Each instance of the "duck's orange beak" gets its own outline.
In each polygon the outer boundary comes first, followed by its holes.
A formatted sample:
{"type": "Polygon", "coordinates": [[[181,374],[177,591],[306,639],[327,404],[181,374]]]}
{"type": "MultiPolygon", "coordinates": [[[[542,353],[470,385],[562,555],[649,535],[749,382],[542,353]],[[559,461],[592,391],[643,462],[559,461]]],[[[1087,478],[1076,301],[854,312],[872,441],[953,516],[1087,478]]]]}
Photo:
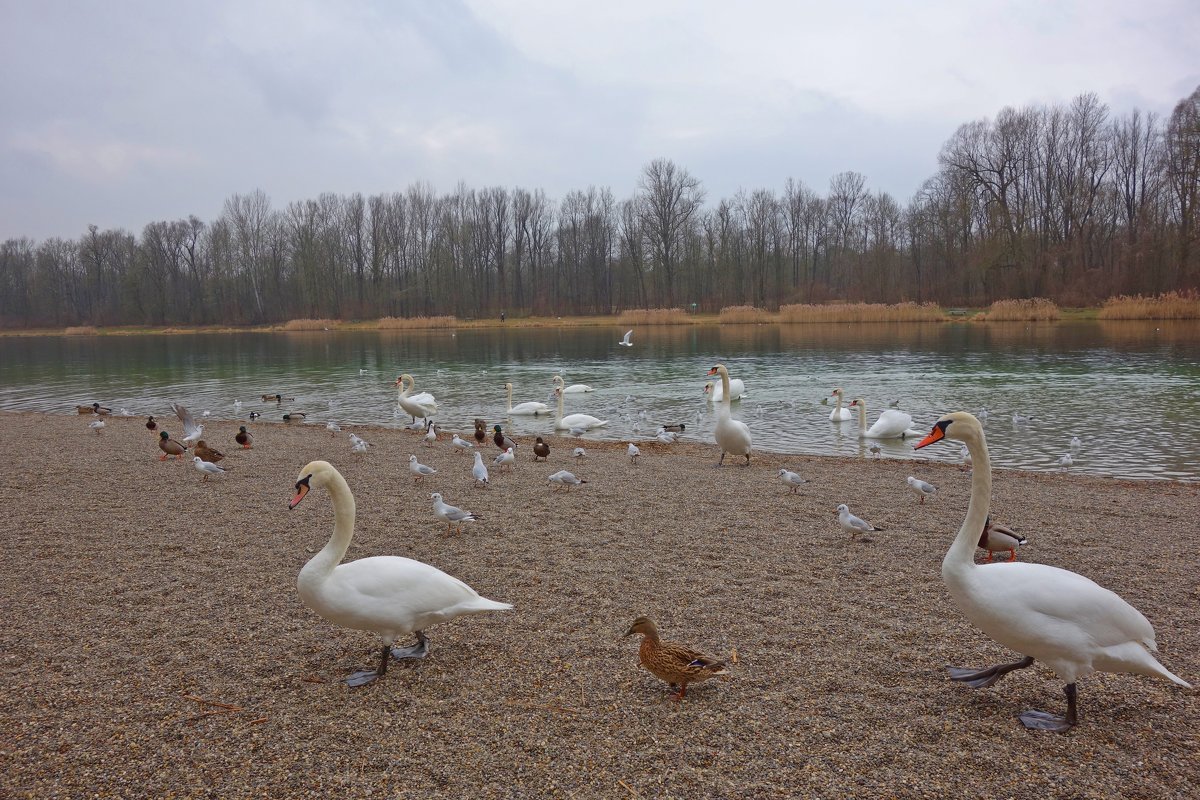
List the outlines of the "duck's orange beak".
{"type": "Polygon", "coordinates": [[[289,510],[294,509],[305,497],[310,490],[309,481],[309,477],[307,477],[297,483],[296,486],[297,493],[289,503],[289,510]]]}
{"type": "Polygon", "coordinates": [[[935,424],[931,431],[927,436],[914,446],[914,449],[919,449],[943,439],[945,435],[944,429],[939,425],[935,424]]]}

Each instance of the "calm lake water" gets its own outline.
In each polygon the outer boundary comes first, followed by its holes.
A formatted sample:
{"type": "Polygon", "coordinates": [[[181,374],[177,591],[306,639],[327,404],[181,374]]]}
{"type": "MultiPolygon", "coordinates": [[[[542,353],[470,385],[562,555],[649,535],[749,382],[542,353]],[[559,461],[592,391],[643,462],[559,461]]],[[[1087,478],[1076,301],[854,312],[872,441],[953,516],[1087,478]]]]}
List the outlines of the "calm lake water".
{"type": "MultiPolygon", "coordinates": [[[[835,386],[867,401],[869,423],[893,400],[913,417],[915,428],[927,430],[940,414],[953,410],[988,411],[986,430],[995,465],[1028,470],[1057,470],[1073,436],[1082,440],[1069,471],[1123,477],[1200,481],[1200,323],[1085,323],[1044,324],[780,325],[650,327],[635,329],[632,348],[618,347],[619,328],[273,333],[81,337],[0,337],[0,409],[74,413],[74,405],[97,402],[138,415],[154,414],[177,426],[168,404],[174,400],[217,418],[244,418],[254,409],[276,422],[287,410],[304,410],[309,424],[333,422],[400,426],[410,420],[397,411],[394,380],[401,371],[414,374],[418,390],[436,395],[439,423],[447,431],[470,431],[473,417],[501,423],[520,434],[553,434],[553,417],[518,417],[506,422],[504,382],[514,383],[514,403],[532,400],[553,405],[551,377],[592,385],[593,393],[566,395],[564,413],[586,412],[610,422],[583,439],[649,440],[660,423],[685,423],[687,439],[710,443],[717,414],[703,393],[707,369],[720,361],[745,382],[747,395],[732,411],[752,429],[755,448],[761,451],[869,456],[855,422],[831,424],[826,399],[835,386]],[[296,399],[281,406],[260,402],[260,394],[277,392],[296,399]],[[1033,418],[1026,424],[1013,424],[1013,413],[1033,418]]],[[[914,452],[912,441],[882,441],[883,456],[957,461],[958,445],[940,445],[914,452]]]]}

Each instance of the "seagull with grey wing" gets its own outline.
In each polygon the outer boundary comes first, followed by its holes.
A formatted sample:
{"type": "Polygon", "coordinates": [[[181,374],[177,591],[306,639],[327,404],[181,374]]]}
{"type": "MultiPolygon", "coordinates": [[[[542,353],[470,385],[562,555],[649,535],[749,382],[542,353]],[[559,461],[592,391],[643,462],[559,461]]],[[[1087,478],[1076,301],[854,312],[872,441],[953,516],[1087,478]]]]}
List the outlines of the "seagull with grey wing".
{"type": "Polygon", "coordinates": [[[184,435],[180,442],[186,447],[191,447],[203,436],[203,426],[197,424],[191,412],[185,407],[176,403],[172,403],[171,406],[183,425],[184,435]]]}
{"type": "Polygon", "coordinates": [[[489,479],[487,467],[484,463],[480,452],[477,449],[474,454],[474,463],[472,469],[472,475],[476,486],[482,485],[485,489],[489,487],[489,479]]]}
{"type": "Polygon", "coordinates": [[[430,495],[433,502],[433,513],[439,519],[447,523],[447,533],[451,532],[455,525],[460,534],[464,523],[478,521],[483,519],[475,514],[445,503],[441,494],[436,492],[430,495]]]}
{"type": "Polygon", "coordinates": [[[877,527],[866,521],[850,513],[848,506],[844,504],[837,505],[837,510],[840,525],[845,529],[851,532],[851,538],[854,539],[860,534],[884,530],[883,528],[877,527]]]}
{"type": "Polygon", "coordinates": [[[195,468],[203,474],[203,480],[206,481],[212,476],[218,476],[226,474],[228,470],[214,463],[205,461],[198,456],[194,456],[193,461],[195,468]]]}
{"type": "Polygon", "coordinates": [[[623,337],[618,343],[622,346],[629,347],[633,347],[631,339],[633,334],[633,330],[631,329],[625,333],[623,337]]]}
{"type": "Polygon", "coordinates": [[[588,482],[579,478],[572,473],[566,470],[561,470],[550,475],[548,479],[549,483],[553,485],[556,490],[560,487],[565,487],[568,493],[572,487],[588,482]]]}
{"type": "Polygon", "coordinates": [[[782,483],[790,488],[792,494],[798,493],[799,486],[808,482],[807,480],[802,478],[799,474],[782,467],[777,473],[782,483]]]}
{"type": "Polygon", "coordinates": [[[937,491],[937,487],[913,476],[908,476],[907,482],[911,490],[920,498],[919,503],[924,504],[926,497],[934,495],[937,491]]]}
{"type": "Polygon", "coordinates": [[[414,483],[427,477],[437,473],[436,469],[420,463],[415,455],[410,455],[409,462],[409,470],[414,476],[414,483]]]}

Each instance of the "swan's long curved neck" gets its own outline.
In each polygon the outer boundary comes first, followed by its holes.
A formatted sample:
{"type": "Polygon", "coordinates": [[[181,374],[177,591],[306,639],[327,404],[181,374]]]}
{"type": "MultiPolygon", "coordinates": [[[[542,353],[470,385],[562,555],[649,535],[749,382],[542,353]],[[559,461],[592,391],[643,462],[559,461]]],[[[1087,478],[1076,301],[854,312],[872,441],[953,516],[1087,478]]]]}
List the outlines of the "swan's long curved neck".
{"type": "Polygon", "coordinates": [[[507,396],[507,410],[511,415],[512,407],[512,393],[513,391],[511,383],[506,386],[507,396]]]}
{"type": "Polygon", "coordinates": [[[723,394],[723,407],[727,414],[731,413],[731,387],[729,375],[727,369],[722,369],[720,372],[723,394]]]}
{"type": "Polygon", "coordinates": [[[564,403],[563,396],[563,392],[561,387],[556,391],[557,399],[557,421],[561,422],[563,418],[564,403]]]}
{"type": "Polygon", "coordinates": [[[326,485],[333,505],[335,522],[333,534],[325,546],[303,568],[302,573],[325,575],[331,572],[344,557],[352,540],[355,525],[356,509],[355,500],[348,484],[340,474],[334,473],[326,485]]]}
{"type": "Polygon", "coordinates": [[[861,399],[855,400],[855,405],[858,415],[858,423],[860,436],[865,436],[867,431],[866,411],[865,404],[861,399]]]}
{"type": "Polygon", "coordinates": [[[963,573],[975,568],[974,553],[988,516],[992,484],[989,456],[986,443],[982,438],[973,437],[964,441],[972,458],[973,469],[970,499],[966,517],[955,539],[943,560],[943,575],[950,573],[963,573]]]}
{"type": "Polygon", "coordinates": [[[843,408],[843,399],[842,392],[835,392],[836,402],[836,410],[839,416],[841,411],[843,408]]]}

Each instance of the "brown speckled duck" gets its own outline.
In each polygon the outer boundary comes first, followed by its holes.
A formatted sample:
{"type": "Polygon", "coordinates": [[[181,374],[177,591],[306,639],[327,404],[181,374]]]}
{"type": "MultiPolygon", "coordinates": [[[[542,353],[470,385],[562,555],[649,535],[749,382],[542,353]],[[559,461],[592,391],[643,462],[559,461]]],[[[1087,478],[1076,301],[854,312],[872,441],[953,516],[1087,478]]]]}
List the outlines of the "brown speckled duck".
{"type": "Polygon", "coordinates": [[[544,459],[548,459],[550,448],[548,444],[544,442],[542,437],[538,436],[533,448],[534,454],[533,460],[536,462],[539,458],[544,459]]]}
{"type": "Polygon", "coordinates": [[[680,685],[679,693],[672,696],[678,701],[685,696],[688,683],[699,683],[714,677],[728,675],[725,665],[717,660],[679,644],[661,640],[654,622],[646,617],[637,617],[624,636],[640,633],[643,637],[639,650],[639,662],[651,673],[672,685],[680,685]]]}
{"type": "Polygon", "coordinates": [[[474,421],[474,437],[477,443],[481,444],[485,442],[486,438],[486,421],[477,417],[474,421]]]}
{"type": "Polygon", "coordinates": [[[240,426],[238,434],[234,437],[237,444],[241,445],[243,449],[251,449],[253,442],[253,435],[249,433],[246,426],[240,426]]]}
{"type": "Polygon", "coordinates": [[[146,424],[146,428],[151,431],[155,431],[157,428],[157,424],[155,420],[154,416],[148,416],[146,424]]]}
{"type": "Polygon", "coordinates": [[[186,447],[178,441],[171,439],[168,431],[164,430],[159,433],[159,446],[163,453],[159,461],[165,461],[169,455],[175,456],[177,460],[182,458],[186,452],[186,447]]]}
{"type": "Polygon", "coordinates": [[[1016,548],[1027,543],[1027,539],[1004,525],[992,522],[989,515],[986,521],[977,546],[988,551],[987,562],[992,561],[994,554],[1007,551],[1009,555],[1008,561],[1016,561],[1016,548]]]}
{"type": "Polygon", "coordinates": [[[224,454],[217,450],[208,446],[204,440],[198,440],[193,449],[194,455],[199,457],[204,461],[214,464],[225,458],[224,454]]]}

